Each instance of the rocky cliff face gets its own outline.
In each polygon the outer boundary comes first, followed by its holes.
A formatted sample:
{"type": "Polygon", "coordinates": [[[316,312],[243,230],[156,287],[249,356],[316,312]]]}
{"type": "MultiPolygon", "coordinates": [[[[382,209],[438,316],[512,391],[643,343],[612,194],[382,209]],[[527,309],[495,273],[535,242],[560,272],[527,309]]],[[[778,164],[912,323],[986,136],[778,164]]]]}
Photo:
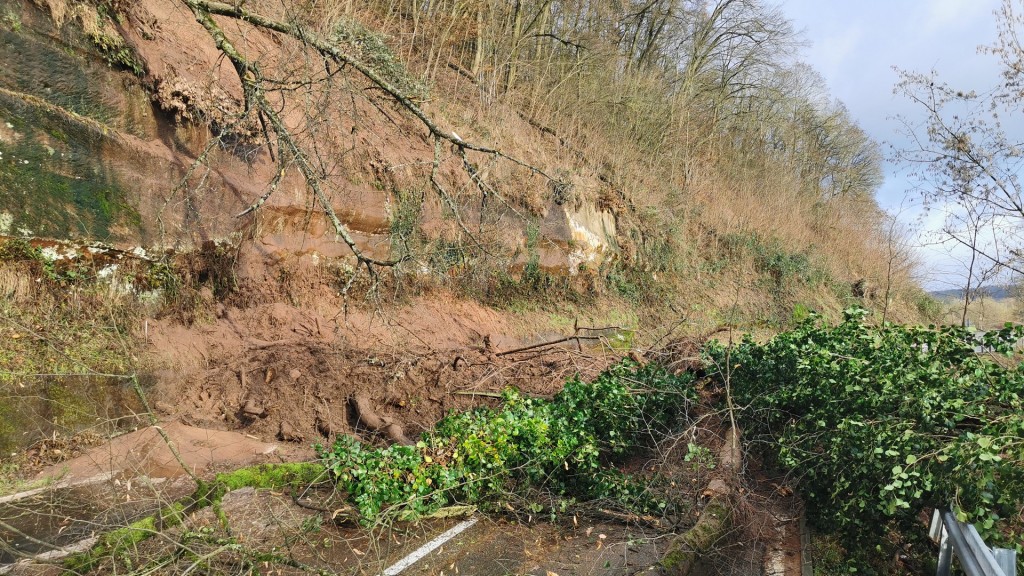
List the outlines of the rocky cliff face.
{"type": "MultiPolygon", "coordinates": [[[[254,258],[268,265],[294,256],[315,262],[352,256],[315,199],[292,153],[268,132],[265,117],[246,113],[240,76],[184,3],[174,0],[88,4],[62,0],[4,1],[0,1],[0,220],[0,234],[90,240],[160,249],[189,250],[210,241],[252,246],[254,258]],[[263,197],[266,203],[240,216],[263,197]]],[[[222,17],[218,22],[274,89],[267,95],[321,179],[330,204],[361,250],[373,259],[391,259],[412,236],[424,243],[474,236],[501,254],[506,266],[533,262],[544,269],[574,273],[581,267],[595,267],[615,251],[616,222],[612,212],[596,208],[597,181],[568,177],[556,186],[533,170],[484,154],[464,154],[453,146],[435,145],[421,123],[363,78],[317,59],[297,40],[222,17]]],[[[424,111],[441,124],[453,117],[460,132],[479,139],[486,130],[467,124],[456,103],[423,102],[424,111]]],[[[537,133],[537,149],[527,163],[553,173],[558,163],[545,160],[553,152],[537,133]]],[[[359,52],[363,44],[335,29],[338,45],[359,52]]],[[[248,3],[272,16],[287,17],[274,2],[248,3]]]]}

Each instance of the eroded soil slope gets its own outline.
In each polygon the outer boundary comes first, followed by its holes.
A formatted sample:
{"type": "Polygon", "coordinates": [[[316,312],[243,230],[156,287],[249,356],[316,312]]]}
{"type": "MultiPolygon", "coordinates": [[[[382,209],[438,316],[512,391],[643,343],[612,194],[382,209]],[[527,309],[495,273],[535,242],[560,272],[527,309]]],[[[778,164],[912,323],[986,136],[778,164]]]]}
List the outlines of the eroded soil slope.
{"type": "MultiPolygon", "coordinates": [[[[212,428],[241,430],[259,437],[308,443],[323,442],[335,435],[376,431],[362,425],[374,415],[403,427],[405,437],[413,437],[449,411],[479,404],[510,385],[532,395],[552,395],[573,375],[592,376],[621,356],[594,339],[568,343],[510,354],[502,352],[572,334],[536,333],[522,317],[516,319],[476,304],[435,294],[398,307],[374,308],[299,307],[278,303],[243,309],[218,306],[219,316],[206,323],[186,327],[171,320],[149,320],[145,329],[151,360],[158,366],[150,393],[161,417],[212,428]]],[[[580,332],[586,335],[614,336],[614,330],[580,332]]]]}

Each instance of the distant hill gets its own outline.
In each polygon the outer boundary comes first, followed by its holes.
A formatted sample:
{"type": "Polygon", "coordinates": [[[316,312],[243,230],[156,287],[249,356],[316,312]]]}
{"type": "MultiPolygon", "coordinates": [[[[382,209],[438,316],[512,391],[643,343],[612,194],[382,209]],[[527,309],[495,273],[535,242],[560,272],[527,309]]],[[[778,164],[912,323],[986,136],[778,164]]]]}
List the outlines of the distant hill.
{"type": "MultiPolygon", "coordinates": [[[[986,286],[981,289],[981,292],[985,297],[997,299],[1002,299],[1013,298],[1015,287],[1009,284],[998,285],[986,286]]],[[[933,297],[940,299],[962,298],[963,292],[963,288],[929,291],[933,297]]]]}

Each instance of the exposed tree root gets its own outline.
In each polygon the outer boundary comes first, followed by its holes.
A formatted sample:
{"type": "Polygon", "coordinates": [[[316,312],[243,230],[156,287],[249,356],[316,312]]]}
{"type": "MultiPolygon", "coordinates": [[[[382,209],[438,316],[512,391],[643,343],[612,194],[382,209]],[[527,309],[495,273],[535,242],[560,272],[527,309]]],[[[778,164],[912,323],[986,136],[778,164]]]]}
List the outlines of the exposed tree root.
{"type": "Polygon", "coordinates": [[[403,428],[399,423],[388,417],[379,415],[374,409],[370,398],[364,395],[358,394],[351,398],[351,403],[356,413],[357,423],[373,432],[382,433],[395,443],[409,445],[413,443],[405,436],[403,428]]]}

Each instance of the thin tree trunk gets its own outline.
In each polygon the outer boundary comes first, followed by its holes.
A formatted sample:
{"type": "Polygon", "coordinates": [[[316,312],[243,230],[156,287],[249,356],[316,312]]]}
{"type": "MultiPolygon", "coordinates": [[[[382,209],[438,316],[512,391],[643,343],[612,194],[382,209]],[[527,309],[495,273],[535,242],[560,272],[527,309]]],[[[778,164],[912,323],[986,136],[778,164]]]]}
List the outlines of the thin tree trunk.
{"type": "Polygon", "coordinates": [[[511,90],[515,84],[521,39],[522,31],[523,10],[521,1],[517,0],[514,4],[512,18],[512,31],[511,46],[507,58],[504,81],[503,92],[507,92],[511,90]]]}
{"type": "Polygon", "coordinates": [[[486,6],[486,2],[480,2],[477,9],[476,18],[476,28],[475,51],[472,63],[471,70],[472,74],[479,81],[480,68],[482,64],[483,56],[483,48],[485,35],[484,32],[484,13],[486,6]]]}

